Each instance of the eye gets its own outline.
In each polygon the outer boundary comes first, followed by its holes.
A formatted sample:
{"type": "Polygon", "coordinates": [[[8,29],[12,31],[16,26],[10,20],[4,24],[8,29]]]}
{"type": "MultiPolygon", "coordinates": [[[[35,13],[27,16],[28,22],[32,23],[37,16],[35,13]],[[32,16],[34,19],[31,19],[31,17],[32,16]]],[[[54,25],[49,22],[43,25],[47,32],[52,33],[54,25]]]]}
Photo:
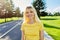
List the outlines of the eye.
{"type": "Polygon", "coordinates": [[[29,12],[26,12],[27,15],[29,12]]]}
{"type": "Polygon", "coordinates": [[[33,11],[30,11],[30,13],[33,13],[33,11]]]}

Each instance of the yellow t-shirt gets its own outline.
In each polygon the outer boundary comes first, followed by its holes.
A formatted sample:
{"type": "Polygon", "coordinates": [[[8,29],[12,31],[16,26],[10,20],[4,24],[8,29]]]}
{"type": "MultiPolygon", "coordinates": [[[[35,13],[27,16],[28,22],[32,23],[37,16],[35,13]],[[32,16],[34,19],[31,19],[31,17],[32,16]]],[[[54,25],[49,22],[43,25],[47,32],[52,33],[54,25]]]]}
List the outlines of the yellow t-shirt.
{"type": "Polygon", "coordinates": [[[40,36],[39,32],[39,31],[43,30],[43,27],[41,23],[37,23],[29,24],[26,23],[22,24],[21,30],[25,31],[24,32],[24,36],[25,40],[39,40],[40,37],[39,34],[40,36]]]}

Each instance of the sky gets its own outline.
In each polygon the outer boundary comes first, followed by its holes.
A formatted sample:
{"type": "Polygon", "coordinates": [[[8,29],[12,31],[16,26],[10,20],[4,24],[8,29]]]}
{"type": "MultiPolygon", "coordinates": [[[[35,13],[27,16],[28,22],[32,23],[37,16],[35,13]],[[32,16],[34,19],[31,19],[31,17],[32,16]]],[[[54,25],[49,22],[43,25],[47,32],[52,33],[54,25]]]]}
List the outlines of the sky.
{"type": "MultiPolygon", "coordinates": [[[[47,6],[46,11],[49,12],[60,11],[60,0],[44,0],[47,2],[45,2],[46,4],[46,8],[47,6]]],[[[32,4],[31,3],[34,1],[32,0],[13,0],[13,2],[15,6],[16,7],[20,7],[20,10],[23,11],[27,5],[28,6],[32,4]]]]}
{"type": "Polygon", "coordinates": [[[54,12],[60,11],[60,0],[46,0],[47,11],[54,12]]]}

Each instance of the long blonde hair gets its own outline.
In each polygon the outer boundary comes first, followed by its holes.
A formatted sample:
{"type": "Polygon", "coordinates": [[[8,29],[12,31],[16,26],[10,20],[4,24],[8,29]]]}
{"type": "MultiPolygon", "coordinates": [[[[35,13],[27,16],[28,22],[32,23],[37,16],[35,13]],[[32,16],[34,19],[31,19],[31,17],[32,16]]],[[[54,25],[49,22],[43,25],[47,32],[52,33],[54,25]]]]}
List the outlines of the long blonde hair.
{"type": "Polygon", "coordinates": [[[23,23],[27,23],[25,22],[29,19],[26,19],[25,13],[26,14],[25,10],[26,12],[26,8],[31,7],[33,9],[35,17],[34,19],[36,22],[40,22],[41,23],[40,19],[38,18],[37,13],[34,7],[32,6],[27,6],[24,11],[23,16],[23,23]]]}

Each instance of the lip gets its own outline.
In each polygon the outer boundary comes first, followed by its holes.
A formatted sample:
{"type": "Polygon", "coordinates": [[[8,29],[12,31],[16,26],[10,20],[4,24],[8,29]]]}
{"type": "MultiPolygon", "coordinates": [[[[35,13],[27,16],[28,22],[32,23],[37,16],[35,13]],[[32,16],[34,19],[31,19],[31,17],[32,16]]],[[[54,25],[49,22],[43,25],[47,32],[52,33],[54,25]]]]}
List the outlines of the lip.
{"type": "Polygon", "coordinates": [[[32,15],[28,15],[27,17],[32,17],[32,15]]]}

